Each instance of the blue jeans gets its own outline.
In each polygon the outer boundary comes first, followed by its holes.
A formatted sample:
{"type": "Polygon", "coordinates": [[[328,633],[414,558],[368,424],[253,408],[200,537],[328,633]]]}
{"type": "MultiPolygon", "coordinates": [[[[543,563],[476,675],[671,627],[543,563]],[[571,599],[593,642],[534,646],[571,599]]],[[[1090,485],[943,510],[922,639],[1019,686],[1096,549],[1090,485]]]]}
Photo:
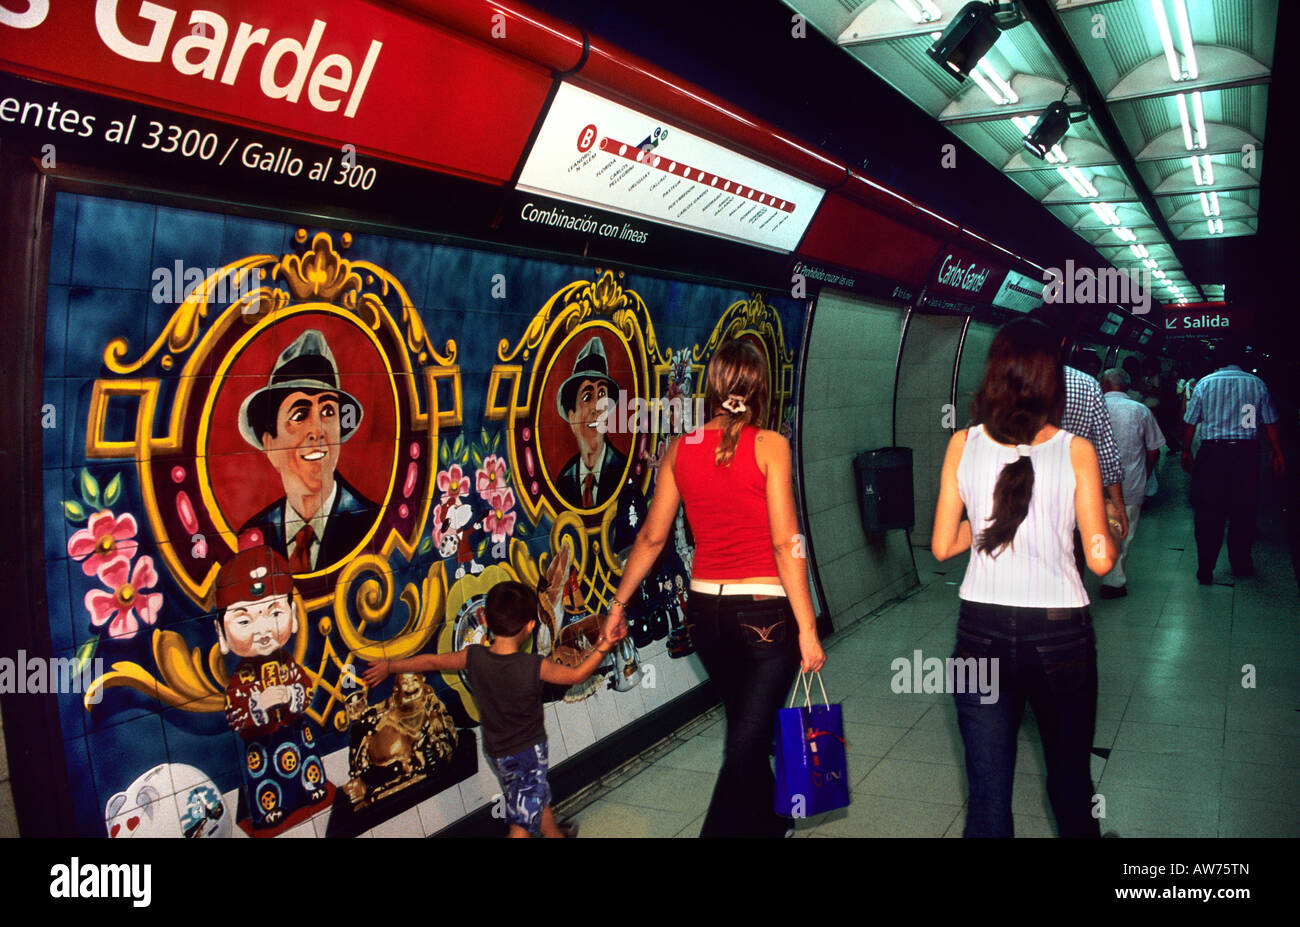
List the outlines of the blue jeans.
{"type": "Polygon", "coordinates": [[[777,710],[782,707],[800,665],[797,624],[786,598],[755,600],[751,595],[715,596],[692,592],[688,598],[687,618],[693,644],[720,695],[726,712],[726,737],[724,759],[701,832],[702,837],[781,837],[790,823],[774,812],[775,781],[770,760],[774,744],[777,710]]]}
{"type": "Polygon", "coordinates": [[[955,693],[959,725],[965,747],[969,793],[965,837],[1013,837],[1011,803],[1018,730],[1026,700],[1035,714],[1044,750],[1048,792],[1060,837],[1100,837],[1100,826],[1092,811],[1093,787],[1090,775],[1090,754],[1096,718],[1097,678],[1095,639],[1088,609],[1037,609],[990,605],[962,601],[954,658],[998,659],[998,699],[985,705],[979,692],[955,693]]]}

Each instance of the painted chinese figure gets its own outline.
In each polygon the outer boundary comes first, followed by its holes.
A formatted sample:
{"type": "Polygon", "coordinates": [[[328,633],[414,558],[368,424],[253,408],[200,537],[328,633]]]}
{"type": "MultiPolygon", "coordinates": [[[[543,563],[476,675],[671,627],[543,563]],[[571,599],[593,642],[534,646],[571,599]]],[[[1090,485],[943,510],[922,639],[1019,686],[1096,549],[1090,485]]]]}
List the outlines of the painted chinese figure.
{"type": "Polygon", "coordinates": [[[274,828],[298,809],[327,799],[327,783],[311,730],[303,718],[307,700],[308,678],[284,648],[298,629],[290,567],[282,556],[263,543],[260,533],[252,530],[241,537],[239,553],[218,572],[216,591],[218,617],[216,625],[221,651],[242,657],[227,686],[226,715],[229,726],[239,735],[243,749],[242,772],[253,829],[274,828]]]}

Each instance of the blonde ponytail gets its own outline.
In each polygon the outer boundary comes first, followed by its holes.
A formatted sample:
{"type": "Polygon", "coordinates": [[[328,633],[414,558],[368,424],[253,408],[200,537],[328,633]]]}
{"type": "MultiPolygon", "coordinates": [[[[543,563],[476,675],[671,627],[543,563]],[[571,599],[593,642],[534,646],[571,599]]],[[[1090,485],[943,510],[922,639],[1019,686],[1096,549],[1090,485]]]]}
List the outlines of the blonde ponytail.
{"type": "Polygon", "coordinates": [[[734,456],[741,431],[746,424],[762,428],[768,417],[769,396],[766,366],[758,350],[751,343],[732,339],[719,347],[710,362],[706,377],[706,406],[711,416],[726,413],[729,417],[722,427],[723,433],[715,454],[715,465],[722,467],[729,466],[734,456]]]}

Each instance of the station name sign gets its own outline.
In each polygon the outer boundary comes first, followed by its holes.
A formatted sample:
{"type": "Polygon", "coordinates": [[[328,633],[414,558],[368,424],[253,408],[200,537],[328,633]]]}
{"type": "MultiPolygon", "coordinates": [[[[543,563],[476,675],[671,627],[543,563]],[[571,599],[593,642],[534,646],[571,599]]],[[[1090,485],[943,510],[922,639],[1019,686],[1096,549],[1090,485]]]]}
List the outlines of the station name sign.
{"type": "Polygon", "coordinates": [[[546,95],[549,77],[490,44],[469,42],[435,24],[377,4],[338,0],[315,0],[310,5],[199,0],[0,0],[0,68],[30,78],[311,140],[352,144],[357,151],[503,184],[512,175],[546,95]]]}
{"type": "Polygon", "coordinates": [[[945,292],[974,302],[991,303],[1004,277],[1004,271],[984,260],[960,249],[948,248],[945,252],[930,288],[938,292],[945,292]]]}
{"type": "Polygon", "coordinates": [[[651,116],[566,82],[559,88],[518,179],[517,189],[781,252],[791,252],[797,246],[825,193],[822,189],[651,116]]]}

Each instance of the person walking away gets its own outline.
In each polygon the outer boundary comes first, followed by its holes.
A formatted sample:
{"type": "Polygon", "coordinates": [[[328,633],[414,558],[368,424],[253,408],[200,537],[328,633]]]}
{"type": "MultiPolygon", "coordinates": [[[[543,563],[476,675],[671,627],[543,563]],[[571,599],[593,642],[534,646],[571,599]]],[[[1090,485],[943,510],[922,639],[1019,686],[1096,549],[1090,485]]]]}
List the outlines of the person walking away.
{"type": "Polygon", "coordinates": [[[1129,550],[1136,532],[1147,483],[1159,456],[1159,449],[1165,445],[1165,438],[1150,407],[1129,398],[1127,392],[1131,384],[1128,373],[1121,368],[1112,368],[1102,372],[1100,385],[1120,456],[1123,473],[1122,491],[1126,504],[1128,531],[1123,540],[1116,564],[1101,580],[1100,596],[1105,600],[1127,595],[1125,567],[1129,550]]]}
{"type": "Polygon", "coordinates": [[[1232,575],[1249,578],[1255,574],[1251,553],[1258,510],[1260,466],[1260,425],[1269,444],[1272,472],[1279,478],[1286,472],[1276,413],[1264,381],[1245,371],[1246,345],[1238,339],[1223,343],[1224,365],[1198,382],[1188,403],[1184,417],[1182,467],[1192,475],[1191,501],[1193,506],[1198,565],[1197,578],[1201,585],[1210,585],[1227,525],[1227,546],[1232,575]],[[1199,425],[1201,445],[1194,458],[1189,448],[1199,425]]]}
{"type": "Polygon", "coordinates": [[[724,758],[701,831],[701,837],[776,837],[791,834],[791,822],[774,812],[775,779],[770,760],[775,734],[775,718],[799,671],[817,672],[826,660],[818,635],[794,501],[789,443],[781,434],[760,427],[769,417],[767,365],[755,347],[736,339],[719,346],[707,368],[705,401],[710,417],[703,427],[672,441],[659,468],[655,492],[644,524],[629,555],[609,613],[623,619],[627,601],[650,570],[671,533],[681,504],[696,542],[686,617],[695,649],[721,697],[726,715],[724,758]]]}
{"type": "Polygon", "coordinates": [[[1096,716],[1097,682],[1096,650],[1088,597],[1073,561],[1072,536],[1076,523],[1083,534],[1088,568],[1100,576],[1113,568],[1118,546],[1108,530],[1097,455],[1090,444],[1060,428],[1066,391],[1058,344],[1047,327],[1026,318],[1005,324],[991,344],[985,375],[972,404],[973,427],[953,434],[944,461],[932,539],[933,554],[941,561],[969,549],[972,553],[959,592],[960,604],[954,660],[991,662],[1000,684],[990,697],[965,685],[954,695],[965,750],[969,795],[965,837],[1011,837],[1014,833],[1011,805],[1018,730],[1026,701],[1032,707],[1040,732],[1047,769],[1047,788],[1060,837],[1100,837],[1099,821],[1093,816],[1090,756],[1096,716]]]}

